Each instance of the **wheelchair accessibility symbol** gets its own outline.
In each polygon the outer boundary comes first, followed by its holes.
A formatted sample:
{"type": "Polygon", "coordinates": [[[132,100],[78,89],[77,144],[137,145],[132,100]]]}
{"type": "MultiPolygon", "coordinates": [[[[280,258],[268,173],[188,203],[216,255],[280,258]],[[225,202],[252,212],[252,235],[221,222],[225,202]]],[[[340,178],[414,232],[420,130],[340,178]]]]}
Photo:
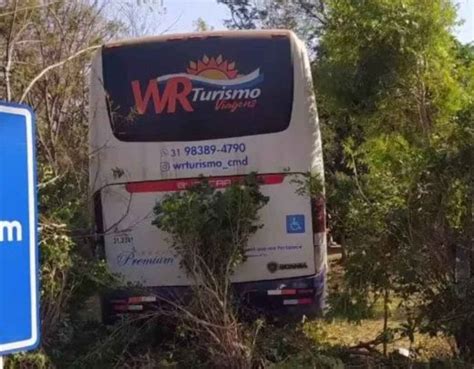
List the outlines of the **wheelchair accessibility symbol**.
{"type": "Polygon", "coordinates": [[[303,215],[299,214],[297,215],[287,215],[286,218],[286,223],[287,233],[304,233],[305,231],[305,216],[303,215]]]}

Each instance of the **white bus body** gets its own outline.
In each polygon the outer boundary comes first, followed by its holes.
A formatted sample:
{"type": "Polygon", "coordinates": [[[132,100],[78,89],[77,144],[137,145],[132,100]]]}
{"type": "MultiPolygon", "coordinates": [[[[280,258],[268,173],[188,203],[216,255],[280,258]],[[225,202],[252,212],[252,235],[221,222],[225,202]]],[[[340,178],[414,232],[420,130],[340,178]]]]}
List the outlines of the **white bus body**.
{"type": "Polygon", "coordinates": [[[111,312],[147,309],[145,302],[154,302],[153,295],[163,290],[188,286],[189,282],[169,244],[167,235],[152,225],[154,205],[169,193],[187,189],[201,174],[209,178],[211,184],[222,189],[241,176],[254,172],[260,175],[264,183],[260,190],[271,199],[261,212],[261,223],[265,225],[251,238],[247,260],[233,276],[235,284],[242,293],[255,293],[273,300],[261,300],[263,305],[293,308],[297,305],[322,308],[327,260],[324,218],[324,205],[320,200],[299,194],[293,177],[311,172],[324,178],[321,142],[309,62],[303,43],[291,32],[278,30],[198,33],[138,39],[105,45],[97,54],[92,66],[90,92],[90,188],[95,200],[97,229],[103,243],[104,255],[111,271],[122,276],[125,282],[137,283],[150,289],[150,296],[130,296],[122,290],[109,306],[111,312]]]}

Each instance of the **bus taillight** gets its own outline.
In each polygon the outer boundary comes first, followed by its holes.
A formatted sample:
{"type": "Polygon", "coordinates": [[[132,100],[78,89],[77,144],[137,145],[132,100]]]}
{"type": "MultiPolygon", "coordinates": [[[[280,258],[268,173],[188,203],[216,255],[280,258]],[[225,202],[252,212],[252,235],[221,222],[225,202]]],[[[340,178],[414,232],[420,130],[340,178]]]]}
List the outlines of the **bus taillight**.
{"type": "Polygon", "coordinates": [[[320,196],[311,198],[311,203],[313,227],[313,233],[322,233],[326,231],[326,218],[325,201],[324,196],[320,195],[320,196]]]}

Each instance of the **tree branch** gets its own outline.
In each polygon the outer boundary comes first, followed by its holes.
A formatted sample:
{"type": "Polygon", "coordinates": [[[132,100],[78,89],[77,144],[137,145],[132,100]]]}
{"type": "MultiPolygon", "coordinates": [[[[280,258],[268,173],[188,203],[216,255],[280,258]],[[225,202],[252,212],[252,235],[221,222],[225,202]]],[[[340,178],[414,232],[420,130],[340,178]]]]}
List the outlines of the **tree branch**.
{"type": "Polygon", "coordinates": [[[33,79],[25,90],[20,100],[21,104],[26,98],[28,94],[32,88],[36,83],[39,80],[47,73],[51,70],[64,64],[87,52],[97,49],[101,47],[101,45],[94,45],[89,47],[88,47],[79,51],[65,59],[61,61],[51,65],[45,68],[34,78],[33,79]]]}
{"type": "Polygon", "coordinates": [[[15,10],[10,12],[0,13],[0,18],[5,17],[10,15],[14,15],[19,12],[35,9],[47,7],[60,2],[61,1],[55,1],[50,3],[33,6],[16,9],[15,10]]]}
{"type": "Polygon", "coordinates": [[[6,97],[7,101],[11,101],[11,93],[10,72],[12,64],[12,56],[13,52],[14,44],[13,30],[15,25],[17,13],[18,2],[15,0],[14,7],[14,11],[9,13],[13,15],[10,25],[7,39],[6,44],[6,48],[5,63],[4,72],[6,92],[6,97]]]}

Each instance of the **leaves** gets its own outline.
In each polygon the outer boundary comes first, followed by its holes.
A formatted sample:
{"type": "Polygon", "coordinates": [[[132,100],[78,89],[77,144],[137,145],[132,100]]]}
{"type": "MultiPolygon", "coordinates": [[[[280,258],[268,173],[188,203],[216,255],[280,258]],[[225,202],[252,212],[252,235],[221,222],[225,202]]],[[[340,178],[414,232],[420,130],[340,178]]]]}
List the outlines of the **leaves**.
{"type": "Polygon", "coordinates": [[[235,268],[245,260],[245,249],[247,245],[248,238],[260,228],[258,221],[258,211],[268,202],[268,198],[260,193],[256,176],[251,174],[243,183],[234,184],[222,191],[218,191],[214,188],[203,178],[201,183],[184,192],[176,193],[168,196],[155,206],[154,211],[156,217],[153,224],[171,235],[174,248],[182,259],[182,265],[188,273],[193,273],[197,267],[200,271],[209,269],[211,274],[219,279],[228,278],[235,268]],[[204,262],[205,266],[199,264],[204,262]]]}
{"type": "MultiPolygon", "coordinates": [[[[473,161],[472,112],[473,80],[472,48],[457,44],[450,32],[456,19],[453,4],[446,0],[397,2],[385,0],[354,1],[348,0],[329,1],[330,13],[321,39],[320,56],[314,65],[315,75],[319,82],[318,91],[326,139],[324,145],[329,156],[327,162],[328,202],[336,237],[346,242],[347,254],[345,281],[347,291],[361,302],[361,292],[369,302],[371,294],[380,294],[388,289],[400,297],[405,307],[416,298],[405,332],[412,337],[413,330],[430,322],[420,318],[434,298],[441,298],[440,286],[453,284],[453,250],[456,245],[465,245],[472,234],[472,197],[473,170],[465,165],[473,161]]],[[[432,321],[441,331],[448,327],[432,321]]],[[[460,315],[459,320],[467,319],[467,315],[460,315]]]]}

